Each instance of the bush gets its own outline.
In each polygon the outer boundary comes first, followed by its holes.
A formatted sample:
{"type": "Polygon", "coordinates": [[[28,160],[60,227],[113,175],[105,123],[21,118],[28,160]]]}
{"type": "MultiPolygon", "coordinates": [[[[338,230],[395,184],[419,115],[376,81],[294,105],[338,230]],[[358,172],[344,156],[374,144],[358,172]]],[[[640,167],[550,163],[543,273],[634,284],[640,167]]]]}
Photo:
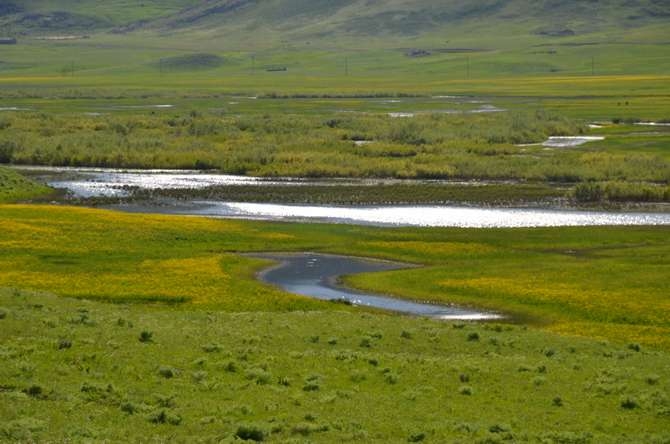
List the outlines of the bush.
{"type": "Polygon", "coordinates": [[[160,366],[158,370],[159,375],[167,379],[173,378],[173,377],[177,376],[178,372],[175,368],[167,366],[160,366]]]}
{"type": "Polygon", "coordinates": [[[490,427],[489,428],[489,432],[494,433],[501,433],[510,431],[510,427],[508,425],[502,424],[495,424],[490,427]]]}
{"type": "Polygon", "coordinates": [[[153,333],[149,331],[143,331],[140,333],[139,340],[140,342],[144,343],[148,343],[153,341],[153,333]]]}
{"type": "Polygon", "coordinates": [[[267,433],[264,429],[259,426],[255,425],[240,425],[237,429],[235,436],[236,437],[243,440],[249,440],[253,441],[260,442],[264,441],[267,435],[267,433]]]}
{"type": "Polygon", "coordinates": [[[4,309],[5,308],[0,308],[0,319],[5,319],[8,315],[8,310],[4,309]]]}
{"type": "Polygon", "coordinates": [[[207,353],[211,353],[220,352],[222,349],[220,345],[216,344],[206,344],[202,346],[202,350],[207,353]]]}
{"type": "Polygon", "coordinates": [[[224,362],[221,367],[225,371],[229,373],[235,373],[239,370],[239,366],[236,361],[232,360],[231,360],[224,362]]]}
{"type": "Polygon", "coordinates": [[[72,347],[72,343],[70,340],[66,339],[60,339],[58,342],[57,346],[59,350],[68,349],[72,347]]]}
{"type": "Polygon", "coordinates": [[[358,383],[363,381],[367,379],[367,375],[363,372],[358,370],[354,370],[350,376],[350,380],[355,383],[358,383]]]}
{"type": "Polygon", "coordinates": [[[631,410],[639,407],[637,400],[631,397],[626,397],[621,400],[620,404],[623,409],[631,410]]]}
{"type": "Polygon", "coordinates": [[[42,398],[43,396],[43,390],[41,386],[37,385],[32,385],[23,390],[24,393],[31,397],[36,398],[42,398]]]}
{"type": "Polygon", "coordinates": [[[397,374],[393,373],[387,373],[384,378],[385,382],[388,384],[389,384],[393,385],[397,383],[399,379],[399,377],[397,374]]]}
{"type": "Polygon", "coordinates": [[[137,412],[138,410],[137,406],[130,402],[125,402],[121,404],[120,409],[122,411],[126,413],[131,415],[137,412]]]}
{"type": "Polygon", "coordinates": [[[247,379],[252,380],[258,385],[264,385],[269,384],[272,378],[271,374],[263,369],[259,368],[253,368],[247,372],[246,377],[247,379]]]}
{"type": "Polygon", "coordinates": [[[291,429],[292,433],[301,435],[306,436],[312,433],[323,432],[328,431],[329,427],[326,425],[321,425],[304,422],[297,424],[291,429]]]}
{"type": "Polygon", "coordinates": [[[650,385],[655,385],[659,382],[660,378],[658,375],[650,375],[645,378],[645,382],[650,385]]]}
{"type": "Polygon", "coordinates": [[[477,332],[473,332],[468,334],[467,339],[469,341],[479,341],[480,337],[478,333],[477,332]]]}
{"type": "Polygon", "coordinates": [[[179,425],[182,421],[182,417],[168,410],[163,409],[159,409],[152,412],[147,416],[147,420],[152,423],[157,424],[162,424],[179,425]]]}
{"type": "Polygon", "coordinates": [[[416,443],[417,442],[422,442],[426,438],[426,434],[423,432],[417,432],[419,433],[414,433],[409,436],[408,438],[408,442],[416,443]]]}
{"type": "Polygon", "coordinates": [[[468,386],[462,386],[459,388],[459,392],[461,395],[465,395],[468,396],[472,395],[473,391],[472,387],[468,386]]]}
{"type": "Polygon", "coordinates": [[[359,345],[360,347],[367,348],[371,348],[372,345],[371,342],[370,338],[364,338],[360,341],[359,345]]]}
{"type": "Polygon", "coordinates": [[[640,352],[641,348],[639,344],[636,343],[632,343],[628,345],[628,349],[636,352],[640,352]]]}

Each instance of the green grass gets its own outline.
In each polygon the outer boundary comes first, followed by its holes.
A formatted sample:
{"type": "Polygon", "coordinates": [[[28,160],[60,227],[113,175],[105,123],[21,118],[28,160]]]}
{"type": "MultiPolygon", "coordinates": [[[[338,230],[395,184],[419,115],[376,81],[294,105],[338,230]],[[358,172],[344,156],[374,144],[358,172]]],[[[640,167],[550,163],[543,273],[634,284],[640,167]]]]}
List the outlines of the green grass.
{"type": "Polygon", "coordinates": [[[207,220],[195,218],[134,215],[82,209],[33,206],[1,206],[0,311],[0,440],[94,440],[129,441],[153,439],[231,441],[237,435],[262,437],[267,441],[309,440],[321,442],[405,442],[409,440],[487,442],[577,442],[666,442],[670,385],[663,371],[669,364],[667,291],[668,230],[664,228],[592,228],[517,230],[388,229],[207,220]],[[391,258],[425,264],[429,267],[356,277],[354,284],[408,297],[453,301],[508,310],[533,321],[522,324],[466,324],[390,315],[289,295],[253,280],[253,271],[267,263],[234,253],[266,249],[315,250],[391,258]]]}
{"type": "Polygon", "coordinates": [[[4,256],[0,260],[0,286],[48,291],[63,296],[112,301],[164,302],[227,311],[283,311],[322,309],[330,304],[287,294],[254,281],[253,274],[264,262],[236,254],[251,251],[316,251],[376,257],[420,264],[421,268],[353,277],[349,282],[358,287],[406,298],[477,306],[510,313],[520,319],[554,331],[667,347],[670,328],[666,287],[668,246],[668,227],[615,227],[532,229],[383,229],[369,227],[225,221],[188,217],[136,215],[97,210],[40,206],[4,206],[0,210],[4,230],[0,235],[4,256]]]}
{"type": "MultiPolygon", "coordinates": [[[[307,186],[273,185],[256,186],[252,185],[219,186],[196,190],[135,190],[130,197],[120,201],[141,201],[162,198],[209,200],[215,200],[233,202],[244,202],[347,205],[407,204],[411,203],[432,204],[441,204],[457,202],[504,205],[523,204],[530,202],[541,204],[555,203],[569,193],[566,189],[539,184],[478,184],[469,185],[399,184],[377,185],[311,185],[307,186]]],[[[81,200],[84,205],[102,205],[118,202],[119,199],[98,198],[81,200]]]]}
{"type": "MultiPolygon", "coordinates": [[[[182,441],[227,442],[246,437],[278,442],[656,442],[668,442],[670,319],[667,290],[669,246],[668,227],[575,228],[504,230],[404,229],[249,222],[125,214],[63,207],[0,206],[0,441],[182,441]],[[475,306],[508,312],[518,324],[458,324],[390,315],[290,295],[256,281],[252,275],[268,263],[239,255],[240,251],[318,251],[401,260],[425,267],[349,278],[350,285],[402,297],[475,306]]],[[[663,128],[635,128],[629,121],[669,119],[667,22],[662,6],[651,2],[507,2],[481,11],[482,3],[390,0],[381,2],[272,1],[219,15],[201,14],[216,1],[181,12],[192,1],[122,1],[26,0],[22,11],[0,17],[3,33],[18,34],[19,45],[1,47],[0,90],[3,108],[20,107],[31,111],[0,111],[0,155],[14,162],[153,167],[216,167],[228,172],[269,175],[502,178],[572,182],[588,197],[655,196],[668,185],[668,132],[663,128]],[[625,122],[592,131],[608,138],[571,151],[512,146],[515,142],[540,142],[544,136],[577,131],[593,120],[625,122]],[[463,95],[510,110],[503,115],[437,115],[434,111],[476,109],[476,103],[431,98],[440,95],[463,95]],[[37,35],[87,34],[90,38],[64,41],[36,40],[37,35]],[[121,34],[102,32],[147,19],[137,30],[121,34]],[[388,112],[420,112],[410,121],[389,119],[388,112]],[[538,34],[568,29],[577,34],[566,38],[538,34]],[[352,138],[374,138],[375,144],[356,148],[352,138]],[[428,57],[407,57],[410,48],[429,50],[428,57]],[[159,104],[174,104],[174,109],[140,108],[159,104]],[[549,111],[550,119],[536,117],[535,110],[549,111]],[[23,12],[42,14],[21,22],[23,12]]],[[[30,198],[46,191],[11,171],[0,169],[0,202],[30,198]]],[[[553,194],[543,182],[518,187],[493,186],[482,198],[553,194]]],[[[453,197],[453,190],[421,188],[427,199],[453,197]]]]}
{"type": "Polygon", "coordinates": [[[44,196],[52,192],[49,188],[31,181],[20,174],[10,169],[0,167],[0,203],[4,203],[30,199],[44,196]]]}
{"type": "Polygon", "coordinates": [[[261,176],[328,177],[383,177],[437,179],[514,179],[549,182],[618,181],[667,183],[670,178],[668,133],[665,128],[650,135],[633,129],[632,136],[615,132],[611,141],[593,143],[574,149],[546,149],[542,146],[516,146],[522,144],[543,142],[549,136],[584,134],[588,131],[580,121],[566,118],[541,110],[520,112],[481,114],[447,114],[431,111],[409,118],[393,118],[382,112],[353,115],[334,112],[282,114],[277,110],[236,115],[226,111],[192,112],[187,113],[160,109],[154,112],[135,110],[133,114],[85,115],[14,112],[3,117],[0,143],[10,161],[19,164],[40,164],[66,166],[100,166],[130,168],[177,168],[216,169],[228,173],[261,176]],[[626,140],[628,151],[621,151],[621,140],[626,140]],[[360,140],[374,142],[360,146],[354,142],[360,140]]]}

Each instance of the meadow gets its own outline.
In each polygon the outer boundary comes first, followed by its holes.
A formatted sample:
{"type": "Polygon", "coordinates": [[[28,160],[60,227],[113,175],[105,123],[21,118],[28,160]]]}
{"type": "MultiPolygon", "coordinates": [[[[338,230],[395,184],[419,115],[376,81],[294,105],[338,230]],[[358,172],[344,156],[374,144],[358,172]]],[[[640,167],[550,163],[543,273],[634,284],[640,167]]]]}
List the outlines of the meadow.
{"type": "MultiPolygon", "coordinates": [[[[295,201],[339,203],[410,202],[541,202],[545,197],[564,198],[576,204],[617,204],[629,202],[669,202],[670,169],[670,127],[636,125],[634,120],[603,123],[599,129],[590,129],[582,119],[565,117],[542,109],[479,113],[481,104],[465,99],[446,101],[425,98],[393,99],[361,99],[351,114],[319,108],[319,104],[352,103],[345,99],[247,99],[246,111],[241,114],[208,108],[212,104],[205,100],[189,111],[169,108],[138,109],[133,105],[117,105],[102,112],[75,113],[60,111],[44,112],[22,111],[6,112],[0,119],[0,162],[33,165],[216,170],[225,173],[268,177],[438,179],[478,181],[514,181],[522,183],[486,188],[466,187],[455,193],[453,188],[398,188],[309,190],[308,196],[293,196],[305,190],[274,190],[268,198],[282,194],[295,201]],[[603,135],[605,139],[574,148],[547,148],[541,144],[550,136],[603,135]],[[393,117],[404,105],[420,110],[412,117],[393,117]],[[456,107],[446,113],[440,107],[456,107]],[[288,106],[285,113],[276,104],[288,106]]],[[[259,200],[258,192],[238,189],[207,190],[208,196],[226,194],[228,199],[259,200]]]]}
{"type": "Polygon", "coordinates": [[[36,198],[42,198],[51,194],[53,190],[45,186],[36,183],[13,170],[0,167],[0,203],[12,202],[22,200],[28,200],[36,198]]]}
{"type": "Polygon", "coordinates": [[[187,217],[136,215],[69,207],[5,205],[1,207],[0,313],[1,440],[185,440],[197,435],[201,443],[244,439],[274,442],[564,442],[666,442],[670,403],[667,370],[670,366],[667,290],[668,229],[663,227],[493,230],[399,229],[229,221],[187,217]],[[492,308],[513,316],[503,323],[445,322],[388,314],[290,295],[254,280],[254,272],[270,262],[238,254],[269,249],[280,251],[316,251],[378,257],[422,264],[421,268],[358,276],[347,283],[396,296],[492,308]]]}
{"type": "MultiPolygon", "coordinates": [[[[51,191],[8,168],[0,170],[0,442],[409,442],[670,443],[670,307],[668,285],[669,227],[593,227],[526,229],[427,229],[261,222],[121,213],[61,205],[3,204],[51,197],[51,191]],[[417,268],[344,278],[347,285],[396,297],[480,307],[508,315],[498,323],[444,322],[386,313],[287,294],[254,278],[269,262],[242,254],[270,250],[334,253],[410,262],[417,268]]],[[[102,2],[94,9],[82,2],[31,0],[18,5],[38,14],[15,24],[13,14],[0,16],[3,30],[17,30],[18,45],[3,45],[0,57],[0,163],[135,168],[184,168],[263,176],[447,179],[480,181],[482,186],[388,185],[304,189],[235,187],[204,190],[206,197],[303,203],[472,202],[481,204],[572,203],[596,206],[670,200],[670,127],[638,124],[670,122],[667,25],[658,2],[602,8],[596,3],[565,2],[548,15],[544,3],[511,2],[480,21],[468,2],[451,2],[435,15],[432,2],[356,2],[335,14],[331,2],[294,2],[280,14],[269,1],[228,21],[197,16],[217,1],[182,11],[185,1],[102,2]],[[557,135],[601,135],[606,139],[567,149],[534,145],[557,135]],[[41,26],[49,7],[69,11],[60,29],[58,19],[41,26]],[[389,7],[403,20],[378,20],[389,7]],[[573,5],[596,15],[574,15],[573,5]],[[322,17],[317,30],[306,17],[322,17]]],[[[190,198],[199,193],[158,191],[146,197],[190,198]]]]}

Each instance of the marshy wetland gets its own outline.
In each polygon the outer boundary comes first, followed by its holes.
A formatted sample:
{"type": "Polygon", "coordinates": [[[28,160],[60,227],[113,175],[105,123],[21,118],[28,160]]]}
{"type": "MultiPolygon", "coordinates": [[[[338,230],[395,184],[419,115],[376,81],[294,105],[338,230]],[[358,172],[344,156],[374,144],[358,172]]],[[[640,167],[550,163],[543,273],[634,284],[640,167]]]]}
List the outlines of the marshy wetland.
{"type": "Polygon", "coordinates": [[[37,0],[0,6],[0,29],[19,35],[15,44],[1,46],[0,84],[0,442],[59,442],[498,443],[586,444],[670,442],[670,114],[667,7],[654,0],[576,2],[298,1],[248,2],[172,0],[109,1],[37,0]]]}

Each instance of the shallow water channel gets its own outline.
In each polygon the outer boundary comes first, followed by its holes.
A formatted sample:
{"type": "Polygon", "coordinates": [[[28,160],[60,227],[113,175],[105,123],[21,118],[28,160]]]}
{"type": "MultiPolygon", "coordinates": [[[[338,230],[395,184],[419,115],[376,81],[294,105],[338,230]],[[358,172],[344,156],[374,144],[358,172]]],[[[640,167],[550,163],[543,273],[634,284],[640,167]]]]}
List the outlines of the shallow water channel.
{"type": "MultiPolygon", "coordinates": [[[[132,212],[176,214],[229,218],[290,221],[339,223],[384,226],[453,227],[471,228],[587,226],[600,225],[670,225],[670,213],[583,211],[566,209],[511,208],[446,205],[376,205],[372,206],[302,205],[275,203],[253,203],[197,199],[168,201],[156,199],[148,201],[112,205],[113,209],[132,212]]],[[[378,184],[412,183],[421,184],[427,181],[344,179],[309,180],[302,178],[265,178],[207,173],[194,171],[156,170],[132,170],[77,168],[19,167],[24,171],[34,175],[53,187],[66,190],[70,196],[81,198],[102,197],[124,198],[132,195],[132,190],[164,190],[187,189],[204,190],[209,187],[238,185],[263,187],[277,184],[304,187],[319,185],[337,186],[342,185],[368,186],[378,184]]],[[[430,181],[430,183],[447,187],[456,184],[463,186],[464,182],[430,181]]],[[[478,181],[464,184],[478,186],[478,181]]]]}
{"type": "Polygon", "coordinates": [[[258,276],[262,281],[278,286],[288,292],[324,300],[329,300],[382,309],[397,312],[440,319],[485,320],[503,318],[498,314],[451,306],[417,302],[356,291],[338,283],[341,276],[364,273],[395,270],[412,267],[405,264],[343,256],[309,253],[266,253],[264,254],[253,254],[249,256],[274,260],[280,263],[261,272],[258,276]]]}

